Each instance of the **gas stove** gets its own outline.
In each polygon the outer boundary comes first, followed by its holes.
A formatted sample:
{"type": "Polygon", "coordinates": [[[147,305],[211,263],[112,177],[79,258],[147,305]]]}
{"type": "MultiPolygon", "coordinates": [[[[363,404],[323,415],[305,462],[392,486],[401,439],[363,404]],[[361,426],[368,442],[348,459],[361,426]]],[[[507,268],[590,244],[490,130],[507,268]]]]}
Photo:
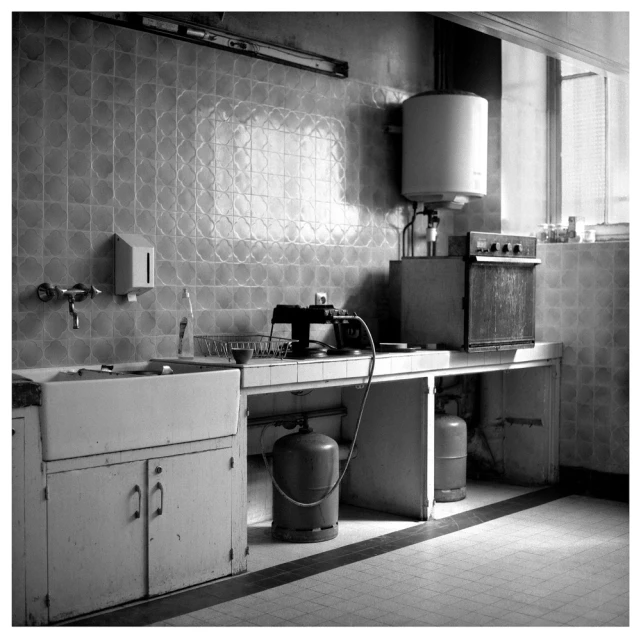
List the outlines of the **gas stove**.
{"type": "Polygon", "coordinates": [[[294,342],[286,357],[296,359],[316,359],[331,356],[362,356],[367,345],[366,337],[363,333],[360,321],[355,314],[347,310],[336,308],[332,305],[313,305],[307,306],[278,304],[274,309],[272,317],[272,333],[274,324],[286,323],[291,325],[291,336],[294,342]],[[333,346],[310,339],[310,324],[332,324],[337,346],[333,346]]]}

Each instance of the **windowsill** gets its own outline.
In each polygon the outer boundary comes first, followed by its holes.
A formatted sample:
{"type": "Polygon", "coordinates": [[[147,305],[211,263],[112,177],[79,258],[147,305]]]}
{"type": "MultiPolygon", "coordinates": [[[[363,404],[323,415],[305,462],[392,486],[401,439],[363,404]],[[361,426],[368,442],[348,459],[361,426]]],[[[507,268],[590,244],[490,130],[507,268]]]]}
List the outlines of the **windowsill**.
{"type": "Polygon", "coordinates": [[[566,246],[592,246],[606,243],[610,244],[615,243],[629,243],[629,237],[610,237],[608,238],[597,238],[596,241],[590,242],[582,241],[584,242],[537,242],[537,246],[566,246]]]}
{"type": "Polygon", "coordinates": [[[587,229],[596,231],[596,242],[611,241],[629,241],[630,235],[629,224],[625,223],[619,224],[609,224],[591,225],[586,227],[587,229]]]}
{"type": "Polygon", "coordinates": [[[544,243],[547,245],[564,245],[589,244],[611,242],[630,242],[630,231],[628,222],[619,224],[608,224],[586,225],[584,229],[594,231],[596,236],[595,241],[590,242],[586,241],[579,242],[538,242],[540,245],[544,243]]]}

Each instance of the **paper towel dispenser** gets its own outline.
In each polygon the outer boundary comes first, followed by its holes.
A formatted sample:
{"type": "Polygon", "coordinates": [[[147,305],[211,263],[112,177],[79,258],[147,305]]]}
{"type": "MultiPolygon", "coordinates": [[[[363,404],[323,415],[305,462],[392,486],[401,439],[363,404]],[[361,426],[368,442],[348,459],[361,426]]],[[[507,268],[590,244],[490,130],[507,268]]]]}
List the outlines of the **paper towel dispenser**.
{"type": "Polygon", "coordinates": [[[115,294],[128,296],[129,301],[136,301],[136,296],[154,288],[154,262],[155,250],[153,245],[146,238],[136,235],[127,234],[120,235],[116,234],[114,241],[114,270],[115,294]]]}

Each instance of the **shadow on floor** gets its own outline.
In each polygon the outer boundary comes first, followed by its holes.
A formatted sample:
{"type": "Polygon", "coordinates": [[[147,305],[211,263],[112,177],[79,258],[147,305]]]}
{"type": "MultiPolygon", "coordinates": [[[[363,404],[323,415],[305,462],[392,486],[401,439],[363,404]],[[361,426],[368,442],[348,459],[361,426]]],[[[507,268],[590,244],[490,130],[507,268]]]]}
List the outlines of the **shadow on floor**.
{"type": "MultiPolygon", "coordinates": [[[[367,509],[344,504],[339,505],[339,525],[342,525],[342,530],[347,525],[355,523],[394,523],[415,524],[421,522],[410,518],[367,509]]],[[[269,545],[275,543],[283,543],[272,539],[271,533],[271,521],[268,520],[250,525],[247,529],[248,539],[248,545],[269,545]]]]}

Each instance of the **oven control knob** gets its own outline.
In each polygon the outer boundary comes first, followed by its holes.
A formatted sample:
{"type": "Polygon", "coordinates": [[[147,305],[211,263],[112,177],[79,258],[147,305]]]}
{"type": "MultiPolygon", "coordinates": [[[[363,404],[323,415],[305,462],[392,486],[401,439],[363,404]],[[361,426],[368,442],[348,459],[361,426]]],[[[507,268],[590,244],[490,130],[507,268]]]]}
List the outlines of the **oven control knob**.
{"type": "Polygon", "coordinates": [[[523,252],[523,245],[519,243],[516,243],[513,248],[514,255],[515,254],[519,254],[523,252]]]}
{"type": "Polygon", "coordinates": [[[493,242],[490,247],[490,251],[493,252],[498,252],[500,248],[500,244],[497,242],[493,242]]]}
{"type": "Polygon", "coordinates": [[[512,247],[511,243],[506,243],[503,247],[503,251],[504,253],[508,253],[512,251],[512,247]]]}

